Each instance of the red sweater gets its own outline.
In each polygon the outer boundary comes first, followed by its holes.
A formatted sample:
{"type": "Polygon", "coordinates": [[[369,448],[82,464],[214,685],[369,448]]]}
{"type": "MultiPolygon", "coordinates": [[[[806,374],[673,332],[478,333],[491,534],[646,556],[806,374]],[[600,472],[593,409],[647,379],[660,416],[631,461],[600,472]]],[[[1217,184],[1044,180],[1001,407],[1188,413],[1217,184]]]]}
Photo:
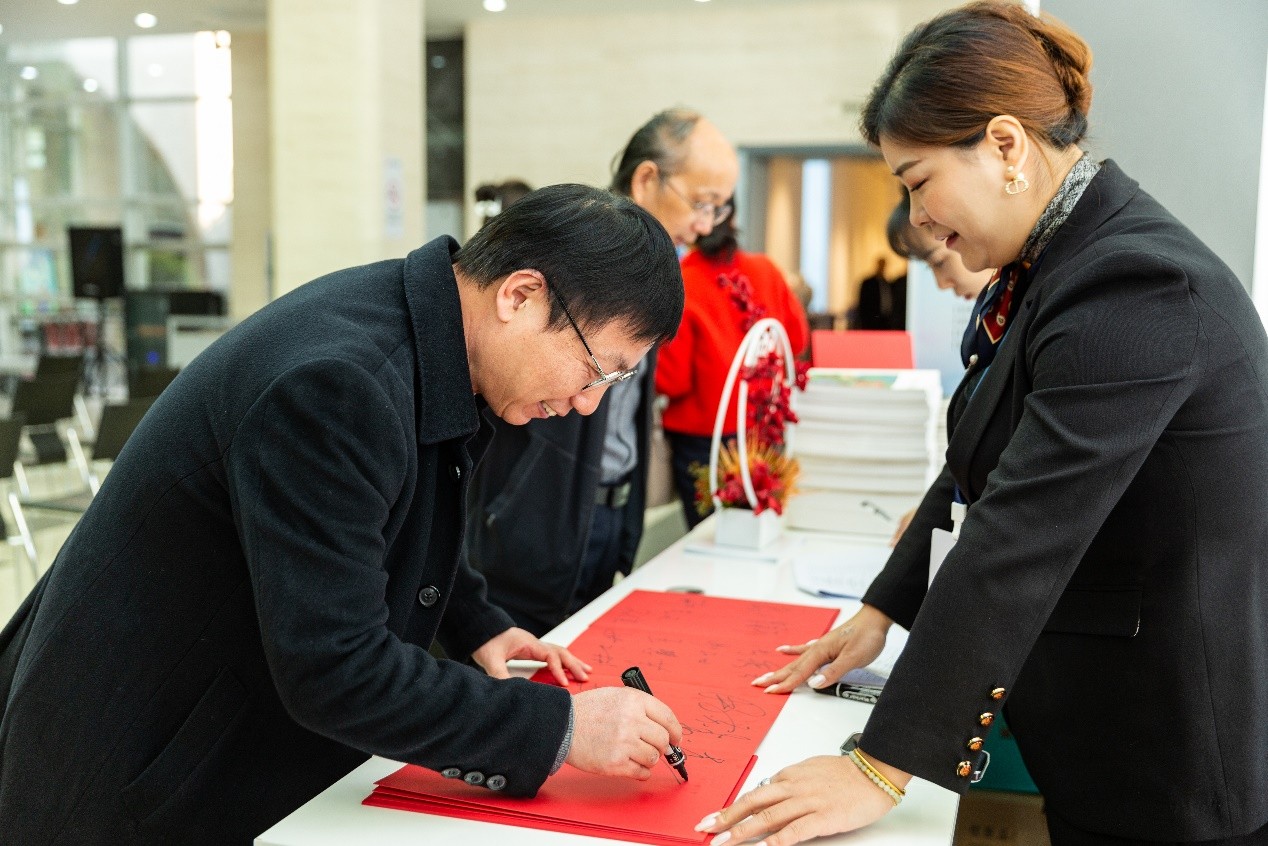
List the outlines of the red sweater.
{"type": "MultiPolygon", "coordinates": [[[[682,322],[675,338],[659,349],[654,387],[670,399],[663,416],[664,430],[690,435],[711,436],[728,370],[744,336],[745,314],[733,299],[731,287],[718,282],[722,274],[733,279],[737,273],[747,277],[752,287],[752,302],[766,311],[761,316],[779,319],[787,331],[794,354],[800,354],[807,345],[809,330],[804,310],[776,266],[765,255],[745,253],[737,250],[729,263],[711,260],[694,250],[682,262],[686,299],[682,322]]],[[[736,400],[734,391],[724,424],[724,434],[735,433],[736,400]]]]}

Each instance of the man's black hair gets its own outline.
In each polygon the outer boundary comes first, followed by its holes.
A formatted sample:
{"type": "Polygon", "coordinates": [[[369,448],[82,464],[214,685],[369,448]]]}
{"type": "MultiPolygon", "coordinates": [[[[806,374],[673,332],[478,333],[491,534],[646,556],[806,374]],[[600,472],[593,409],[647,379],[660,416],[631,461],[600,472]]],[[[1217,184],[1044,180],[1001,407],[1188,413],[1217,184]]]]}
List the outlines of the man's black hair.
{"type": "MultiPolygon", "coordinates": [[[[491,219],[454,255],[454,264],[470,280],[483,289],[516,271],[530,269],[540,272],[582,328],[600,328],[613,321],[621,322],[637,340],[655,343],[671,338],[678,329],[684,305],[684,290],[678,259],[671,239],[655,218],[623,196],[578,184],[561,184],[535,190],[491,219]]],[[[550,328],[562,331],[568,320],[556,297],[551,297],[550,328]]]]}

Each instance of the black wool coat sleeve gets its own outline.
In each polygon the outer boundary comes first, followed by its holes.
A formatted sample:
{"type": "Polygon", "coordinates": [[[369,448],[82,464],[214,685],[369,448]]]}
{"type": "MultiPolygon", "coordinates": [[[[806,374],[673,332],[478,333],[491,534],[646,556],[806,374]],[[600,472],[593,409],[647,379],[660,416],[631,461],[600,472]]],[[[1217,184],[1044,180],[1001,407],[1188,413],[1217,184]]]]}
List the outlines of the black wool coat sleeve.
{"type": "Polygon", "coordinates": [[[246,843],[373,753],[439,770],[455,770],[513,795],[532,795],[549,774],[571,717],[567,691],[522,680],[495,681],[476,669],[427,654],[434,637],[466,654],[511,625],[505,614],[487,603],[483,581],[460,557],[465,488],[488,437],[471,387],[449,239],[439,239],[400,259],[347,270],[310,282],[241,323],[181,373],[144,418],[51,568],[0,637],[0,829],[7,844],[246,843]]]}

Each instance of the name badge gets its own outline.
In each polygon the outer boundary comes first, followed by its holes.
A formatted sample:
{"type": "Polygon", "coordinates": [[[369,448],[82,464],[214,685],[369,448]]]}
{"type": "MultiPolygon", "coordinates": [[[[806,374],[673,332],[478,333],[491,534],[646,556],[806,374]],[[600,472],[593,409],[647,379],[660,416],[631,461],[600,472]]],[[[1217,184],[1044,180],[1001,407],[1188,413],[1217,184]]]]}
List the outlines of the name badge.
{"type": "Polygon", "coordinates": [[[956,536],[952,532],[939,528],[932,529],[929,562],[929,585],[931,585],[936,575],[948,554],[954,546],[957,540],[956,536]]]}
{"type": "Polygon", "coordinates": [[[967,515],[967,505],[962,502],[956,501],[951,504],[951,514],[953,529],[949,531],[939,528],[932,529],[928,573],[928,584],[931,586],[946,557],[957,542],[961,526],[967,515]]]}

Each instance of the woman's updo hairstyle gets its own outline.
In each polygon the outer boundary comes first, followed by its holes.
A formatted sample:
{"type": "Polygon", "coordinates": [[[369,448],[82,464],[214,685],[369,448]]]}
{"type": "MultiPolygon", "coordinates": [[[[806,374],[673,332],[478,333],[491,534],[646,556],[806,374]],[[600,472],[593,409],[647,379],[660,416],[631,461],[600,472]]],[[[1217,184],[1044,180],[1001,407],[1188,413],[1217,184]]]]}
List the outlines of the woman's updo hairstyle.
{"type": "Polygon", "coordinates": [[[982,0],[946,12],[915,28],[905,39],[869,95],[862,112],[860,126],[865,139],[877,146],[882,136],[907,144],[970,147],[981,141],[989,120],[1004,113],[1016,117],[1029,133],[1059,150],[1081,141],[1087,131],[1092,92],[1088,76],[1093,58],[1089,47],[1077,34],[1051,16],[1036,16],[1014,1],[982,0]]]}

